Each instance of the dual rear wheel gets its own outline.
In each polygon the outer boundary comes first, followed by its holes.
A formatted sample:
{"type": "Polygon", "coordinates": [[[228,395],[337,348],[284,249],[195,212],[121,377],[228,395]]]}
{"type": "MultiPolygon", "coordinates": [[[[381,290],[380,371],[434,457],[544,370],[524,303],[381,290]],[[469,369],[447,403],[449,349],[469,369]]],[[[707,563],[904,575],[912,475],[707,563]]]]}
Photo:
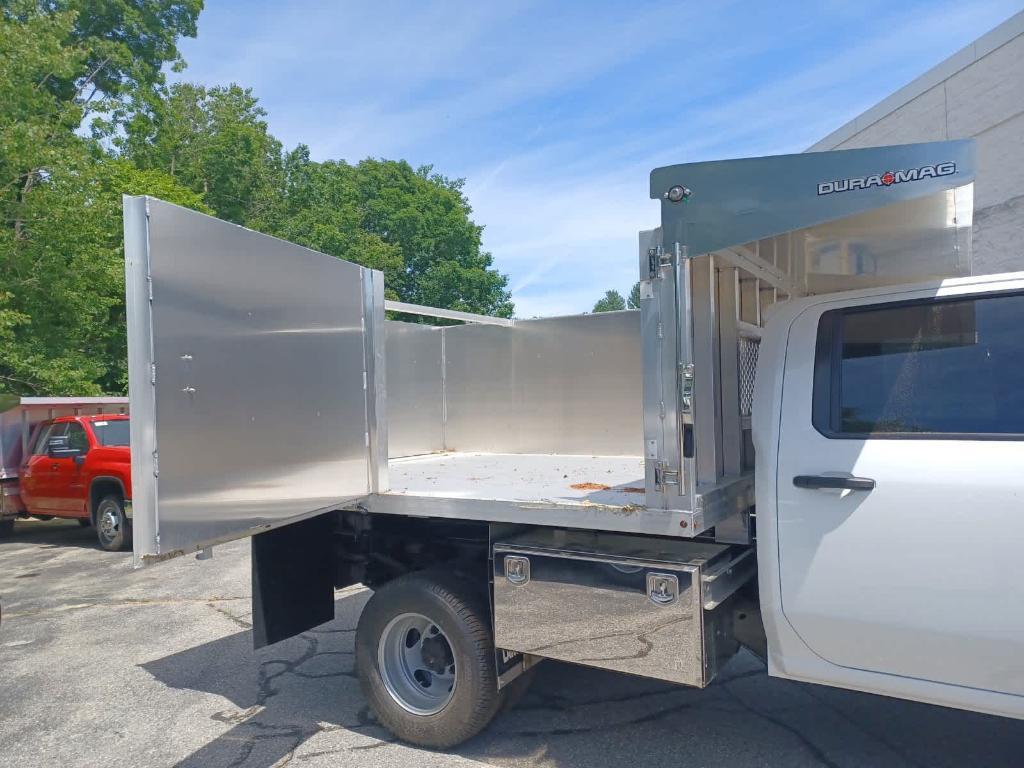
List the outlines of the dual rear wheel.
{"type": "Polygon", "coordinates": [[[471,590],[466,583],[446,573],[426,572],[405,575],[380,587],[366,605],[359,621],[355,637],[357,669],[362,688],[380,722],[403,741],[431,748],[450,748],[478,734],[505,704],[507,693],[497,689],[494,646],[486,597],[471,590]]]}

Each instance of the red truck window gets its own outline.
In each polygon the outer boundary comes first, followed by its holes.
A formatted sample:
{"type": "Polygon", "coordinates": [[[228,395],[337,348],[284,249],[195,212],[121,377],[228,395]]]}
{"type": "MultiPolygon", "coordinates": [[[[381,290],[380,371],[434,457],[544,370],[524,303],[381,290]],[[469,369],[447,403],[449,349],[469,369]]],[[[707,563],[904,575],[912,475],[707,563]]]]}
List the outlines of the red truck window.
{"type": "Polygon", "coordinates": [[[89,442],[84,428],[80,424],[72,423],[68,427],[67,435],[68,441],[68,447],[72,449],[77,449],[85,454],[89,449],[89,442]]]}
{"type": "Polygon", "coordinates": [[[130,421],[126,419],[116,419],[118,420],[100,421],[94,421],[92,425],[95,436],[98,444],[102,446],[129,446],[130,421]]]}
{"type": "Polygon", "coordinates": [[[52,437],[62,436],[66,427],[66,423],[57,423],[43,426],[40,430],[31,455],[43,455],[47,454],[48,440],[52,437]]]}

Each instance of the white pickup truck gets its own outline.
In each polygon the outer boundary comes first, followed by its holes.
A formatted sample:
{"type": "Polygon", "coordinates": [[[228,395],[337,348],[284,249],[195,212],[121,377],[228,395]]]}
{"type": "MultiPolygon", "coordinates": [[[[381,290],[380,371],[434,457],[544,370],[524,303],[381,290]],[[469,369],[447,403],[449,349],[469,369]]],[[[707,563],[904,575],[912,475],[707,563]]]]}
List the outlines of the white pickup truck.
{"type": "Polygon", "coordinates": [[[1020,557],[1024,446],[1024,275],[970,277],[974,149],[970,141],[676,165],[651,172],[651,196],[661,202],[661,228],[640,235],[640,311],[516,321],[385,302],[381,274],[155,200],[125,198],[135,560],[147,564],[252,533],[255,644],[275,643],[333,618],[335,589],[360,582],[374,589],[355,636],[359,675],[374,712],[398,736],[416,744],[448,748],[479,732],[545,657],[697,686],[706,686],[741,645],[764,657],[771,675],[1024,718],[1024,557],[1020,557]],[[388,309],[465,321],[441,327],[387,320],[388,309]]]}

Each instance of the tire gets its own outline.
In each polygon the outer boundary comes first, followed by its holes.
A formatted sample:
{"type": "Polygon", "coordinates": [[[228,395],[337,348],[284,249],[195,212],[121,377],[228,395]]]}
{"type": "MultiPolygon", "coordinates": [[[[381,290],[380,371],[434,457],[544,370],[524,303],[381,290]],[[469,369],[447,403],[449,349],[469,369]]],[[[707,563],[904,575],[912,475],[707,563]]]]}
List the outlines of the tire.
{"type": "Polygon", "coordinates": [[[131,547],[132,538],[131,523],[125,516],[123,500],[118,495],[107,495],[101,499],[96,508],[95,515],[97,538],[102,549],[109,551],[123,551],[131,547]]]}
{"type": "Polygon", "coordinates": [[[497,689],[494,650],[486,598],[471,591],[466,584],[446,573],[427,572],[404,575],[377,590],[364,608],[357,627],[355,642],[357,670],[362,689],[380,722],[401,740],[423,747],[445,749],[460,744],[480,732],[500,710],[503,698],[497,689]],[[446,699],[444,683],[451,680],[446,699]]]}
{"type": "Polygon", "coordinates": [[[90,527],[93,524],[89,518],[78,518],[77,520],[79,525],[84,528],[90,527]]]}
{"type": "Polygon", "coordinates": [[[13,535],[15,519],[8,519],[6,520],[0,520],[0,539],[7,538],[13,535]]]}

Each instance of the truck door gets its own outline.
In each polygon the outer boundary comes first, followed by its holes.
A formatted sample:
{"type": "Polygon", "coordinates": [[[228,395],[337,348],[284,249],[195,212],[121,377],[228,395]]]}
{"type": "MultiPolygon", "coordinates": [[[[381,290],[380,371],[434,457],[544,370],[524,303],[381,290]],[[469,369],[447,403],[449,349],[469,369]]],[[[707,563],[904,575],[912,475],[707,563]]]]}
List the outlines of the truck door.
{"type": "Polygon", "coordinates": [[[790,626],[816,656],[839,667],[908,678],[960,686],[966,697],[970,688],[1024,696],[1024,576],[1022,500],[1024,496],[1024,282],[978,282],[956,287],[870,299],[844,299],[807,308],[790,326],[784,376],[777,472],[778,553],[782,611],[790,626]]]}
{"type": "Polygon", "coordinates": [[[383,322],[383,294],[380,273],[154,199],[125,197],[125,228],[133,498],[133,536],[136,560],[159,559],[256,532],[342,505],[368,493],[370,425],[367,417],[365,341],[378,313],[383,322]]]}
{"type": "Polygon", "coordinates": [[[90,447],[84,425],[77,422],[68,422],[65,434],[68,448],[80,451],[79,456],[61,456],[53,460],[54,472],[54,507],[60,514],[74,516],[83,515],[85,510],[85,496],[86,492],[83,474],[83,466],[90,447]]]}
{"type": "Polygon", "coordinates": [[[67,426],[66,421],[41,426],[35,436],[31,449],[31,454],[27,457],[21,472],[20,483],[23,499],[30,512],[51,514],[57,510],[59,503],[59,497],[57,481],[60,460],[50,456],[48,450],[50,438],[64,436],[67,426]]]}

